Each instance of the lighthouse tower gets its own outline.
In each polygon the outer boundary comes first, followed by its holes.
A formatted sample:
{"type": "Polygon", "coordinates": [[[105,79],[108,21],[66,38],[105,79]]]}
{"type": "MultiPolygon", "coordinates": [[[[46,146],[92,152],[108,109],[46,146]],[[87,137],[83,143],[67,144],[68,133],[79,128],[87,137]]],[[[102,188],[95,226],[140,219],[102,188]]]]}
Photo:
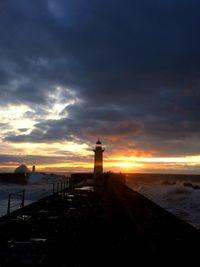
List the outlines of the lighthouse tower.
{"type": "Polygon", "coordinates": [[[103,173],[103,155],[104,149],[102,148],[102,144],[99,139],[96,143],[95,149],[93,150],[94,152],[94,176],[95,178],[102,175],[103,173]]]}

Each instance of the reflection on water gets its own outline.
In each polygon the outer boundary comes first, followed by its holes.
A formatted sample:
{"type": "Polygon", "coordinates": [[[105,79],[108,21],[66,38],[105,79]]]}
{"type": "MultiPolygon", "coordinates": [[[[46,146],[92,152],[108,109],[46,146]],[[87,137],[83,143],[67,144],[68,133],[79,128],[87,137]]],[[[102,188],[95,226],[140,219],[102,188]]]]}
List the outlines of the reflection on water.
{"type": "Polygon", "coordinates": [[[75,190],[86,191],[92,191],[93,192],[94,191],[94,187],[92,186],[81,186],[83,187],[79,187],[75,188],[75,190]]]}

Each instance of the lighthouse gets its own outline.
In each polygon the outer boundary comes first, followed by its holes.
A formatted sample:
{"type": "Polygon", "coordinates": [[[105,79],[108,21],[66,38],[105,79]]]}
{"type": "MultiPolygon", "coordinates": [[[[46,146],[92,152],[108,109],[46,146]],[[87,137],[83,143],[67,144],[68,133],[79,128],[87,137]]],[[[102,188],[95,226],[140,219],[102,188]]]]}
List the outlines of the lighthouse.
{"type": "Polygon", "coordinates": [[[103,155],[104,149],[102,148],[102,144],[99,139],[96,143],[95,149],[93,150],[94,152],[94,176],[95,178],[102,175],[103,173],[103,155]]]}

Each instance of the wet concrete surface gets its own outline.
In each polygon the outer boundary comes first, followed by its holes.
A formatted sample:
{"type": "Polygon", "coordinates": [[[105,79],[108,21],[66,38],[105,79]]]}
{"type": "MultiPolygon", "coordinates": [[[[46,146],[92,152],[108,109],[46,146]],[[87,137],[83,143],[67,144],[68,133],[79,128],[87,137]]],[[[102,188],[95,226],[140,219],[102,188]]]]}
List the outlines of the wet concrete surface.
{"type": "Polygon", "coordinates": [[[88,186],[74,187],[67,191],[52,195],[11,214],[9,218],[5,216],[0,220],[0,266],[69,266],[74,267],[91,266],[95,267],[126,266],[199,266],[199,231],[158,206],[151,201],[117,181],[111,179],[102,186],[96,190],[93,186],[88,186]]]}

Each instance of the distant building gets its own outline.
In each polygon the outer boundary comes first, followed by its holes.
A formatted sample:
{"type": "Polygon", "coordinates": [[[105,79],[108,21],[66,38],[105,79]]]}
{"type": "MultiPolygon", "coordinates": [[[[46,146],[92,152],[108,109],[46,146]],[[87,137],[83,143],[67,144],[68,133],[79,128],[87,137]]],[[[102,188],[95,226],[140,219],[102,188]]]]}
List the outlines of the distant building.
{"type": "Polygon", "coordinates": [[[26,174],[30,173],[30,171],[26,165],[25,164],[21,164],[20,166],[16,168],[14,172],[17,173],[26,174]]]}
{"type": "Polygon", "coordinates": [[[99,139],[96,143],[95,149],[93,150],[94,152],[94,177],[101,176],[103,173],[103,155],[104,149],[102,148],[102,144],[99,139]]]}

